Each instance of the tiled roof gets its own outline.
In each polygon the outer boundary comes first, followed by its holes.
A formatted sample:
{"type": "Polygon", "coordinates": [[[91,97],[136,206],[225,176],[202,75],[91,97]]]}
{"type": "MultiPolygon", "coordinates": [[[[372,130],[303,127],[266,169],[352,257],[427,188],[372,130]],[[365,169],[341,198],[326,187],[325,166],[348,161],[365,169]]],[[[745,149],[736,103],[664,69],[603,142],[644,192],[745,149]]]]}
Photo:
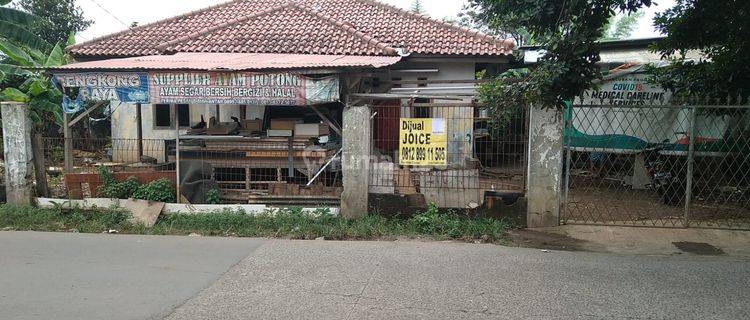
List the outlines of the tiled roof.
{"type": "Polygon", "coordinates": [[[281,6],[233,20],[202,31],[161,44],[156,48],[170,52],[245,52],[326,54],[395,55],[396,50],[360,32],[355,29],[298,4],[289,3],[281,6]]]}
{"type": "Polygon", "coordinates": [[[67,51],[76,56],[97,56],[101,57],[154,55],[177,52],[250,52],[365,55],[396,55],[396,49],[401,48],[407,53],[445,55],[474,55],[501,56],[511,54],[514,42],[497,38],[393,7],[373,0],[236,0],[230,2],[131,29],[69,47],[67,51]]]}

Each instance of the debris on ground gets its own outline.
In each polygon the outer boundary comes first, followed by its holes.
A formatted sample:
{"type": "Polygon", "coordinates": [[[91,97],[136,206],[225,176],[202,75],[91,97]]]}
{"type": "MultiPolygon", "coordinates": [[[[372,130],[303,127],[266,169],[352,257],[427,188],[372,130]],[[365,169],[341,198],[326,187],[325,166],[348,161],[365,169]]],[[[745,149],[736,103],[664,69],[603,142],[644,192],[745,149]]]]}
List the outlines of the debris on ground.
{"type": "Polygon", "coordinates": [[[149,228],[154,226],[165,205],[163,202],[156,202],[144,200],[128,199],[123,202],[122,205],[127,211],[131,212],[133,222],[140,223],[149,228]]]}

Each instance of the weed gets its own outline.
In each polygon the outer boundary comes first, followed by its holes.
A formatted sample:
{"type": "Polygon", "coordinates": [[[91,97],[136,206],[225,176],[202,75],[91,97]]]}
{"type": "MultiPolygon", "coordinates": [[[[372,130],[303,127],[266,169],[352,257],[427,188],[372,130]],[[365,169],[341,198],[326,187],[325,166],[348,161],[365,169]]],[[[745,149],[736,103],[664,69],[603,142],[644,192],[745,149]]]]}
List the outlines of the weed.
{"type": "Polygon", "coordinates": [[[163,178],[148,183],[141,186],[131,195],[135,199],[163,202],[175,202],[175,191],[170,180],[163,178]]]}
{"type": "Polygon", "coordinates": [[[217,204],[221,203],[220,194],[219,190],[215,188],[208,190],[205,195],[205,200],[207,204],[217,204]]]}
{"type": "Polygon", "coordinates": [[[129,177],[124,181],[118,182],[105,166],[99,166],[98,170],[102,184],[97,191],[97,195],[101,197],[110,198],[125,199],[130,198],[139,187],[139,183],[135,177],[129,177]]]}
{"type": "Polygon", "coordinates": [[[479,218],[473,219],[450,212],[441,212],[433,204],[424,212],[407,219],[391,218],[372,214],[356,219],[349,220],[333,214],[328,209],[321,209],[311,213],[306,213],[300,208],[292,208],[280,209],[252,215],[239,211],[225,210],[209,214],[189,215],[175,214],[161,216],[155,225],[150,228],[131,223],[127,213],[115,209],[99,210],[64,209],[60,207],[52,209],[42,209],[30,207],[16,207],[3,204],[0,208],[0,227],[18,230],[58,231],[100,232],[115,228],[121,233],[186,235],[192,233],[197,233],[208,236],[275,237],[298,239],[313,239],[321,237],[331,240],[355,240],[388,239],[399,237],[430,237],[436,239],[480,240],[487,242],[496,242],[504,240],[505,233],[511,226],[507,221],[487,218],[479,218]]]}

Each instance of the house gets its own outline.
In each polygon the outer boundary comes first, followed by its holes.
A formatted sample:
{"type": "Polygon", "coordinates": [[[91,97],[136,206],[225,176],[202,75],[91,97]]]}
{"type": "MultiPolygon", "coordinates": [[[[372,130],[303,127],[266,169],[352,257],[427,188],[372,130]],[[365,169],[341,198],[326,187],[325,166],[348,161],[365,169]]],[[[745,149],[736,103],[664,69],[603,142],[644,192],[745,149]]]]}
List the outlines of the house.
{"type": "Polygon", "coordinates": [[[474,110],[471,106],[477,70],[503,71],[513,59],[514,41],[494,37],[371,0],[236,0],[134,28],[68,47],[67,51],[78,62],[51,70],[63,88],[80,88],[84,99],[112,101],[112,161],[133,162],[150,155],[160,163],[175,161],[175,144],[189,151],[191,146],[179,144],[180,136],[196,138],[194,133],[216,136],[193,151],[202,159],[219,157],[216,153],[205,155],[211,144],[217,151],[242,150],[247,157],[260,156],[260,146],[276,151],[275,155],[228,163],[229,154],[213,162],[213,166],[227,168],[226,184],[241,184],[245,190],[253,187],[256,176],[265,176],[261,180],[292,181],[301,170],[306,181],[313,178],[336,149],[331,147],[320,149],[322,142],[287,143],[286,134],[297,136],[295,124],[322,125],[312,135],[340,142],[343,107],[349,102],[371,104],[374,109],[374,145],[378,152],[393,159],[398,158],[399,118],[440,118],[447,130],[448,158],[444,165],[465,166],[467,159],[473,158],[474,110]],[[287,159],[287,149],[321,151],[320,159],[312,165],[303,163],[302,156],[287,159]],[[428,106],[443,103],[463,103],[464,107],[442,108],[428,106]],[[237,123],[237,129],[221,133],[222,125],[237,123]],[[256,144],[251,150],[237,145],[256,144]]]}

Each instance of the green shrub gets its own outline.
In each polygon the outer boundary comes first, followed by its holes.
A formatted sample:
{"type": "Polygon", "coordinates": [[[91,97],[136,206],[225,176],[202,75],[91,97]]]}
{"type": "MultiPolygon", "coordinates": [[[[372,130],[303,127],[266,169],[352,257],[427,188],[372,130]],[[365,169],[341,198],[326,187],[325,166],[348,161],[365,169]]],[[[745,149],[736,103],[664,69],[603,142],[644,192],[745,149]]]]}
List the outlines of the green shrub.
{"type": "Polygon", "coordinates": [[[176,198],[175,195],[175,191],[170,180],[163,178],[148,183],[141,186],[133,193],[133,198],[137,199],[161,202],[175,202],[176,198]]]}
{"type": "Polygon", "coordinates": [[[125,199],[130,198],[140,185],[136,178],[132,176],[121,182],[118,182],[105,166],[100,166],[98,170],[102,184],[97,190],[98,197],[125,199]]]}
{"type": "Polygon", "coordinates": [[[208,204],[219,204],[221,203],[220,194],[219,190],[215,188],[214,189],[208,190],[206,193],[205,198],[205,202],[208,204]]]}

